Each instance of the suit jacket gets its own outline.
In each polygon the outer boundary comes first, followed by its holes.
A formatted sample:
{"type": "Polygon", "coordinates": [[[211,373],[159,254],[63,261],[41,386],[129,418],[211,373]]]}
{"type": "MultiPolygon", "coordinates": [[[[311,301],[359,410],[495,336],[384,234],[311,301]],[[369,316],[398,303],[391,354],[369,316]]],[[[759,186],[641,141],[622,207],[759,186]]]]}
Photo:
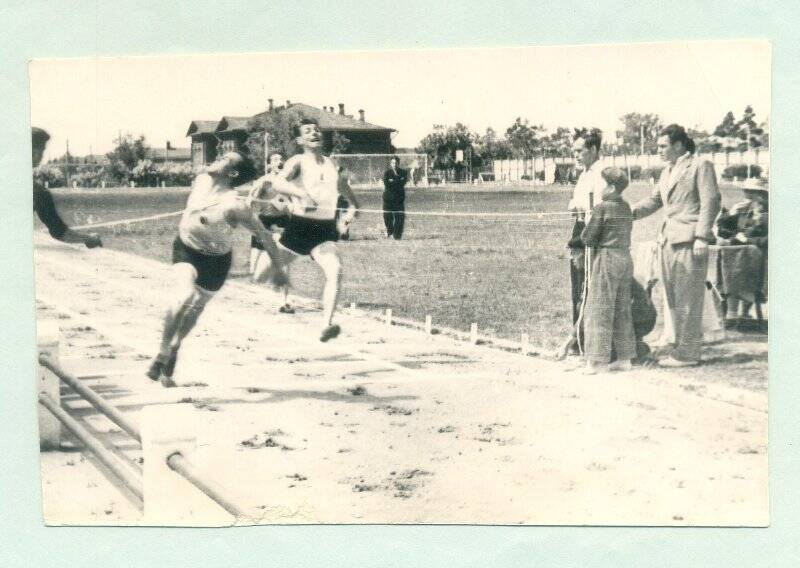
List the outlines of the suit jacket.
{"type": "Polygon", "coordinates": [[[393,198],[403,198],[405,186],[408,180],[408,173],[405,169],[398,167],[396,172],[390,168],[385,171],[383,178],[386,196],[393,198]]]}
{"type": "Polygon", "coordinates": [[[633,210],[634,219],[641,219],[664,207],[666,216],[661,234],[673,245],[693,242],[696,237],[702,238],[708,241],[712,241],[714,223],[720,208],[721,197],[717,185],[713,163],[693,155],[674,166],[681,169],[676,174],[674,183],[670,184],[670,168],[664,168],[650,197],[637,204],[633,210]]]}

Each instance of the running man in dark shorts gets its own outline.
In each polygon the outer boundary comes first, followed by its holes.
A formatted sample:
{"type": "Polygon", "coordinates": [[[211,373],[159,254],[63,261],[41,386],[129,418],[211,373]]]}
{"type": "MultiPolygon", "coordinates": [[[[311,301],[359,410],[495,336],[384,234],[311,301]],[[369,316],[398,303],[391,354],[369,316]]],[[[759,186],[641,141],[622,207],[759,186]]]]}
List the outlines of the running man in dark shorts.
{"type": "MultiPolygon", "coordinates": [[[[33,182],[33,207],[34,211],[47,228],[50,235],[60,241],[70,243],[82,243],[88,248],[102,247],[102,242],[98,235],[83,233],[69,228],[59,215],[50,191],[39,183],[33,182]]],[[[35,169],[41,161],[45,148],[50,137],[46,131],[36,127],[32,127],[32,164],[35,169]]]]}
{"type": "MultiPolygon", "coordinates": [[[[279,152],[271,152],[268,157],[265,176],[257,183],[253,184],[250,196],[255,199],[262,201],[263,205],[258,215],[259,219],[266,229],[272,232],[281,231],[285,226],[287,218],[287,212],[292,203],[290,197],[277,193],[272,186],[272,181],[283,167],[284,163],[283,155],[279,152]]],[[[258,237],[251,236],[250,273],[254,274],[259,260],[264,254],[264,245],[258,237]]]]}
{"type": "Polygon", "coordinates": [[[253,179],[255,171],[250,162],[237,152],[229,152],[222,156],[195,178],[173,245],[173,272],[175,293],[167,308],[159,352],[150,365],[147,376],[153,380],[160,380],[164,386],[174,386],[173,375],[181,342],[193,328],[207,303],[224,284],[232,261],[233,234],[235,227],[242,226],[260,238],[265,245],[265,251],[277,265],[272,276],[273,285],[282,286],[286,279],[276,246],[270,234],[257,219],[257,210],[252,199],[240,196],[235,188],[253,179]]]}
{"type": "MultiPolygon", "coordinates": [[[[342,329],[332,322],[338,298],[341,273],[341,264],[336,243],[348,230],[357,213],[357,203],[346,177],[341,175],[331,159],[322,154],[322,139],[318,124],[310,119],[303,119],[293,130],[296,141],[303,151],[289,159],[285,167],[274,180],[273,184],[277,192],[301,191],[307,195],[307,199],[294,200],[292,213],[278,242],[281,253],[281,261],[284,267],[300,256],[310,256],[323,271],[325,282],[322,296],[323,310],[323,327],[319,339],[324,342],[337,337],[342,329]],[[338,211],[340,197],[347,199],[347,209],[342,212],[338,211]]],[[[259,281],[269,280],[273,267],[264,261],[253,276],[259,281]]]]}

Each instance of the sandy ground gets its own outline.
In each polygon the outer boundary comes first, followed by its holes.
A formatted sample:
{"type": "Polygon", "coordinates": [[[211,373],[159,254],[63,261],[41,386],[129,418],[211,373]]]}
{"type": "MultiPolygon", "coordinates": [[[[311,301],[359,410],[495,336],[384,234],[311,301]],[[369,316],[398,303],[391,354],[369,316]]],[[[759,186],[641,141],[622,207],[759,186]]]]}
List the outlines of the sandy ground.
{"type": "MultiPolygon", "coordinates": [[[[61,363],[137,422],[143,408],[164,403],[188,411],[162,428],[195,437],[190,459],[236,499],[257,523],[474,523],[497,524],[734,525],[762,526],[768,524],[767,391],[733,383],[700,381],[660,370],[583,376],[575,361],[556,363],[385,324],[363,314],[343,312],[338,319],[345,331],[336,341],[322,345],[317,338],[321,314],[306,301],[293,316],[277,314],[278,298],[272,291],[234,279],[218,294],[183,347],[176,374],[177,388],[165,389],[143,375],[157,345],[163,301],[169,290],[168,265],[119,252],[68,247],[36,235],[37,314],[40,320],[55,319],[62,326],[61,363]]],[[[42,453],[42,480],[45,521],[51,524],[146,524],[141,503],[66,436],[63,451],[42,453]]],[[[61,402],[136,470],[142,471],[142,448],[64,386],[61,402]]]]}

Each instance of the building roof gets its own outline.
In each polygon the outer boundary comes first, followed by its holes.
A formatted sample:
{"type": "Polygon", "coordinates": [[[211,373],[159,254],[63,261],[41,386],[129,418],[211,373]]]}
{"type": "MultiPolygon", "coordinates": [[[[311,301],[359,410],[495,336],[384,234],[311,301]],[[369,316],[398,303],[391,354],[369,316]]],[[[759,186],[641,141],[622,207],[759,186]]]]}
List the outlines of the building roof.
{"type": "Polygon", "coordinates": [[[190,136],[194,134],[213,134],[215,131],[219,122],[215,120],[195,120],[190,123],[190,126],[187,132],[186,136],[190,136]]]}
{"type": "Polygon", "coordinates": [[[247,127],[250,117],[244,117],[224,116],[218,123],[215,130],[216,133],[223,132],[227,132],[247,130],[247,127]]]}
{"type": "MultiPolygon", "coordinates": [[[[286,107],[280,107],[271,112],[285,110],[288,108],[299,112],[302,116],[316,120],[319,124],[321,130],[326,131],[352,131],[356,130],[365,131],[395,131],[395,129],[377,125],[355,118],[351,115],[343,115],[338,113],[338,111],[333,112],[327,111],[302,103],[293,103],[286,107]]],[[[270,111],[265,111],[254,116],[253,119],[267,115],[270,111]]]]}
{"type": "Polygon", "coordinates": [[[273,110],[260,113],[252,117],[224,116],[219,121],[199,120],[192,121],[186,135],[190,136],[198,134],[217,134],[225,132],[236,132],[247,131],[249,122],[253,119],[257,119],[265,116],[272,112],[282,112],[288,109],[295,110],[304,117],[313,119],[317,121],[322,131],[355,131],[394,132],[395,129],[377,125],[355,118],[351,115],[343,115],[336,111],[332,112],[301,103],[292,103],[287,106],[277,107],[273,110]]]}

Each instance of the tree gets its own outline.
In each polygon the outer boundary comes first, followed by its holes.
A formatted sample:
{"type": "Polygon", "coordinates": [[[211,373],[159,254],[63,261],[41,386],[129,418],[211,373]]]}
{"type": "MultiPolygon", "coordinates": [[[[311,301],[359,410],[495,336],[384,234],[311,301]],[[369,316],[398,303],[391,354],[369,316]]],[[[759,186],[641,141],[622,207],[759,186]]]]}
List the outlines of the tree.
{"type": "Polygon", "coordinates": [[[304,117],[298,109],[290,108],[281,108],[251,118],[248,123],[248,136],[244,145],[258,172],[264,172],[264,136],[265,132],[269,134],[269,150],[281,152],[285,157],[298,153],[292,128],[304,117]]]}
{"type": "Polygon", "coordinates": [[[649,113],[644,114],[633,112],[621,116],[620,120],[623,124],[623,129],[619,134],[618,139],[621,139],[619,144],[623,152],[630,154],[639,154],[644,148],[644,153],[648,154],[657,152],[657,143],[658,131],[661,120],[657,114],[649,113]]]}
{"type": "Polygon", "coordinates": [[[509,159],[512,155],[510,146],[506,140],[498,138],[496,131],[489,126],[483,136],[475,135],[474,148],[475,153],[480,159],[480,165],[495,160],[509,159]]]}
{"type": "Polygon", "coordinates": [[[514,157],[526,159],[533,157],[542,144],[540,137],[544,136],[545,130],[542,125],[530,125],[528,119],[523,120],[519,116],[515,121],[506,131],[505,136],[514,157]]]}
{"type": "Polygon", "coordinates": [[[738,137],[742,140],[739,150],[746,150],[750,148],[757,148],[763,145],[763,137],[766,131],[755,122],[755,113],[751,105],[747,105],[744,111],[741,119],[737,123],[738,131],[738,137]]]}
{"type": "Polygon", "coordinates": [[[476,137],[474,133],[470,132],[467,126],[457,122],[455,126],[434,125],[433,131],[421,140],[416,152],[428,154],[434,169],[449,170],[456,167],[456,150],[471,151],[476,137]]]}
{"type": "Polygon", "coordinates": [[[542,139],[542,144],[547,154],[556,156],[567,157],[572,155],[573,129],[560,126],[554,132],[542,139]]]}
{"type": "Polygon", "coordinates": [[[737,123],[733,113],[730,110],[725,116],[720,124],[714,129],[713,135],[722,138],[733,137],[737,135],[738,133],[737,123]]]}
{"type": "Polygon", "coordinates": [[[768,125],[765,121],[758,125],[755,120],[756,114],[751,105],[746,105],[741,119],[737,121],[733,113],[729,111],[725,116],[722,121],[715,129],[713,139],[720,149],[745,151],[749,148],[756,148],[769,145],[768,125]]]}
{"type": "Polygon", "coordinates": [[[140,135],[137,139],[130,134],[125,134],[117,139],[117,145],[107,156],[109,161],[108,172],[110,176],[115,182],[122,183],[126,183],[132,178],[132,172],[141,161],[146,159],[148,148],[144,136],[140,135]]]}

